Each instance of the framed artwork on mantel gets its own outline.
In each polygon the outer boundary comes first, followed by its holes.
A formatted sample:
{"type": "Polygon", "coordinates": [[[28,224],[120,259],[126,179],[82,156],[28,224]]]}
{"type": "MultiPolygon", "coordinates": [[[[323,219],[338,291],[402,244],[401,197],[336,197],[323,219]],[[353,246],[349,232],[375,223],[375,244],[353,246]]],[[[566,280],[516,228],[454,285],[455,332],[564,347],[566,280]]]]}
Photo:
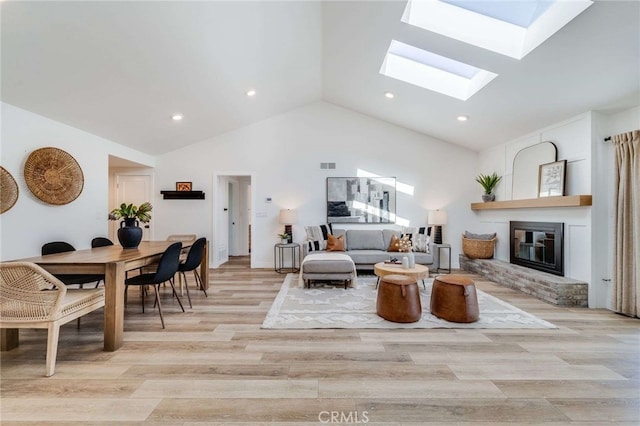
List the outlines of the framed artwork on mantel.
{"type": "Polygon", "coordinates": [[[544,197],[563,196],[565,188],[566,166],[566,159],[545,164],[539,165],[538,193],[538,197],[544,197]]]}
{"type": "Polygon", "coordinates": [[[396,211],[396,177],[327,177],[327,223],[395,223],[396,211]]]}

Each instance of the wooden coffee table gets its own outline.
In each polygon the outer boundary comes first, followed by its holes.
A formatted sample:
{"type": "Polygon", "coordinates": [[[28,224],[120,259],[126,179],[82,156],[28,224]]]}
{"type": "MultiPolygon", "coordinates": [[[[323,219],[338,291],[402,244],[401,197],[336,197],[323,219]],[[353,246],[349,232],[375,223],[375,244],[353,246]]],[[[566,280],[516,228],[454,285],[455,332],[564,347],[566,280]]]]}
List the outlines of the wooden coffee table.
{"type": "Polygon", "coordinates": [[[374,264],[374,272],[378,279],[378,284],[381,277],[388,275],[396,274],[411,277],[417,281],[421,280],[424,288],[426,289],[426,285],[424,279],[429,277],[429,270],[426,266],[417,264],[412,268],[404,268],[399,264],[390,264],[382,262],[374,264]]]}

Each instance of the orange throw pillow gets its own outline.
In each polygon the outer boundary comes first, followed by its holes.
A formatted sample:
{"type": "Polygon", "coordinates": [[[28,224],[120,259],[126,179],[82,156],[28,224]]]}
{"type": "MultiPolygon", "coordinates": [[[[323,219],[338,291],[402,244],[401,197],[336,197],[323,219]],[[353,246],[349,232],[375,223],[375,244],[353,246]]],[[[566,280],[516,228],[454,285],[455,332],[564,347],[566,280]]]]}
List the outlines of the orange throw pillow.
{"type": "Polygon", "coordinates": [[[392,235],[391,240],[391,241],[388,248],[387,249],[388,252],[400,252],[400,240],[396,235],[392,235]]]}
{"type": "Polygon", "coordinates": [[[328,234],[327,247],[326,251],[345,251],[344,240],[344,235],[339,235],[341,236],[336,237],[331,234],[328,234]]]}

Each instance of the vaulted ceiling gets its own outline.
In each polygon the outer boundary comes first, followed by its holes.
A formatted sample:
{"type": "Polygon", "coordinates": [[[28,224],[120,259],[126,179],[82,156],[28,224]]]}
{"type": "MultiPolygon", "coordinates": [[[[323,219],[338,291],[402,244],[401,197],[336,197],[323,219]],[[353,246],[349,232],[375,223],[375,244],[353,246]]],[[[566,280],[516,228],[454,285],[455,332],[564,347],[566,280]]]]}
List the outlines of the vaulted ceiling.
{"type": "Polygon", "coordinates": [[[307,104],[321,100],[478,151],[589,110],[614,112],[640,104],[640,3],[633,1],[597,1],[520,61],[400,22],[406,1],[112,2],[39,2],[3,1],[1,6],[1,95],[2,101],[150,154],[160,154],[236,129],[307,104]],[[465,102],[384,76],[379,71],[391,40],[396,40],[497,73],[498,77],[465,102]],[[172,113],[185,114],[181,122],[171,120],[172,113]],[[466,114],[470,120],[461,124],[455,118],[466,114]],[[245,96],[248,89],[257,90],[254,97],[245,96]],[[396,94],[392,100],[384,97],[385,91],[396,94]]]}

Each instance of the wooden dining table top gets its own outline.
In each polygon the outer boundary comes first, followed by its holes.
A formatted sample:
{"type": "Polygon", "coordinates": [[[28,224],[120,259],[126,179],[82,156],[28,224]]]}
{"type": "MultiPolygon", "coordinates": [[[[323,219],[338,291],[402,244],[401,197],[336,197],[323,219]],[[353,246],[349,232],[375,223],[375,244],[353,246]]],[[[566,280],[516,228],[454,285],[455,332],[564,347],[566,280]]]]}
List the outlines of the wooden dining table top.
{"type": "MultiPolygon", "coordinates": [[[[117,262],[128,262],[163,253],[173,242],[162,240],[164,241],[142,241],[138,247],[134,249],[125,249],[118,245],[107,246],[38,256],[16,260],[23,262],[32,262],[38,264],[56,264],[61,263],[74,264],[101,264],[117,262]]],[[[183,248],[191,247],[192,242],[183,242],[183,248]]]]}

